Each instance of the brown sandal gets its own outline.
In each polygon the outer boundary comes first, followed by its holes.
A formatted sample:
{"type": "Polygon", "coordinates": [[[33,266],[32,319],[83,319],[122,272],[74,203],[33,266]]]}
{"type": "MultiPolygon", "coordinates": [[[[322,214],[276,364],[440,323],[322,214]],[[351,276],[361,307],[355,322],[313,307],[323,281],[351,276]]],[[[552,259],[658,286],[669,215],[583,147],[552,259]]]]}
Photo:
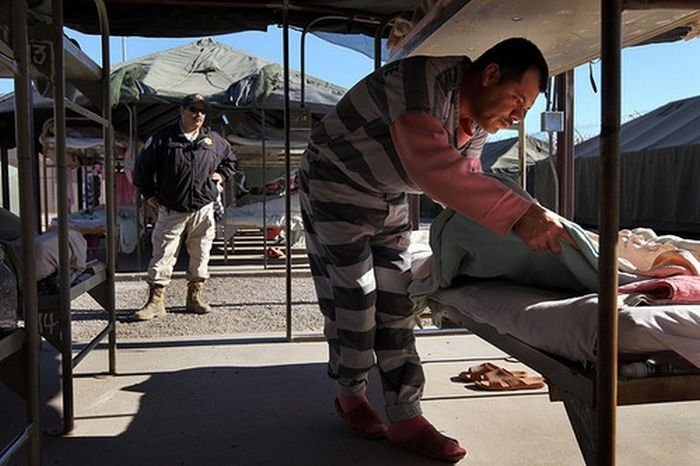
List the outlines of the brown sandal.
{"type": "Polygon", "coordinates": [[[535,389],[543,388],[545,385],[544,380],[541,376],[527,375],[519,375],[502,368],[498,370],[490,372],[484,375],[482,379],[475,381],[475,386],[480,389],[494,391],[514,390],[535,389]]]}
{"type": "MultiPolygon", "coordinates": [[[[454,379],[457,381],[463,383],[472,383],[480,380],[484,380],[485,376],[489,373],[501,370],[506,371],[506,370],[490,362],[486,362],[478,365],[469,367],[467,371],[462,372],[454,379]]],[[[510,373],[517,377],[521,377],[529,375],[524,371],[510,371],[510,373]]]]}

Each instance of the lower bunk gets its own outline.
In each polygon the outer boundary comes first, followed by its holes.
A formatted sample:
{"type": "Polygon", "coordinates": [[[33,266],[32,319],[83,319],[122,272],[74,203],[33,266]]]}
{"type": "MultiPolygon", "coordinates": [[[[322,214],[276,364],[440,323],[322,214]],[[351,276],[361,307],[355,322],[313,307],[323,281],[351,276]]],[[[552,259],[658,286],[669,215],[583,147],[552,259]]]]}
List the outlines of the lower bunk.
{"type": "MultiPolygon", "coordinates": [[[[487,280],[454,285],[436,292],[427,299],[436,326],[465,328],[540,373],[548,383],[550,400],[563,403],[586,464],[596,464],[598,451],[597,438],[597,409],[595,395],[598,302],[596,294],[573,296],[558,292],[522,286],[505,281],[487,280]]],[[[700,400],[700,305],[625,306],[622,295],[619,316],[619,358],[618,405],[700,400]]]]}
{"type": "MultiPolygon", "coordinates": [[[[49,232],[37,237],[34,244],[38,299],[37,303],[39,335],[60,352],[61,358],[61,373],[63,404],[63,433],[71,432],[74,424],[73,370],[87,354],[106,338],[108,338],[109,360],[109,374],[116,374],[116,315],[114,299],[106,264],[96,261],[86,262],[86,243],[81,234],[73,230],[68,230],[70,287],[64,297],[60,291],[58,240],[57,232],[49,232]],[[72,301],[87,293],[105,310],[107,323],[99,332],[75,354],[72,334],[72,301]]],[[[21,300],[24,293],[23,266],[20,258],[21,243],[17,241],[0,241],[0,251],[4,253],[14,277],[13,286],[18,286],[18,295],[21,301],[18,309],[22,309],[21,300]]],[[[21,312],[17,312],[16,319],[21,318],[21,312]]]]}

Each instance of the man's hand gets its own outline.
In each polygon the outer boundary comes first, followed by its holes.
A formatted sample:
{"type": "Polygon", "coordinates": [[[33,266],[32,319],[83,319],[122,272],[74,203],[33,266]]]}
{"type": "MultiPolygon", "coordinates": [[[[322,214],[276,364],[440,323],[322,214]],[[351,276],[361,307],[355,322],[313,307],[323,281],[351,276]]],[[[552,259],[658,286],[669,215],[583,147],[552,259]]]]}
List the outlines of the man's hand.
{"type": "Polygon", "coordinates": [[[223,178],[220,173],[216,172],[215,172],[211,175],[211,179],[216,182],[219,183],[223,182],[223,178]]]}
{"type": "Polygon", "coordinates": [[[152,196],[146,200],[147,204],[149,205],[156,210],[158,210],[160,206],[156,196],[152,196]]]}
{"type": "Polygon", "coordinates": [[[545,252],[550,251],[556,254],[561,252],[560,238],[575,246],[577,245],[570,234],[562,224],[559,216],[537,204],[532,204],[522,217],[516,222],[513,228],[513,232],[525,242],[530,249],[534,251],[545,252]]]}

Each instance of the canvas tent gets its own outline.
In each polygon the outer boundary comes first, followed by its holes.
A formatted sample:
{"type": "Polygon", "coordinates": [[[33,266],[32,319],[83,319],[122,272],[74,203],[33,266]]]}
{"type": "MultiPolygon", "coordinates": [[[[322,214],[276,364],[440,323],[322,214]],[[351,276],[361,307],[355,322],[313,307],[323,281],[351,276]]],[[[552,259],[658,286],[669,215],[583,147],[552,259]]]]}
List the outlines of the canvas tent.
{"type": "MultiPolygon", "coordinates": [[[[248,54],[210,38],[204,38],[182,46],[162,51],[112,66],[112,94],[114,105],[113,121],[117,131],[130,135],[136,140],[144,140],[157,129],[175,121],[178,117],[177,107],[185,94],[201,93],[212,103],[207,123],[225,135],[235,147],[242,161],[247,164],[260,164],[263,132],[272,176],[278,176],[280,171],[279,155],[284,149],[283,110],[283,70],[279,64],[248,54]]],[[[305,79],[303,107],[310,112],[312,122],[318,121],[344,95],[344,88],[307,75],[305,79]]],[[[10,94],[0,98],[0,127],[7,123],[3,138],[5,147],[14,146],[13,129],[14,96],[10,94]]],[[[33,95],[37,135],[41,132],[44,121],[51,117],[53,101],[34,91],[33,95]]],[[[301,76],[298,71],[290,70],[290,99],[293,110],[302,106],[301,76]]],[[[290,138],[293,156],[305,147],[309,133],[302,131],[293,131],[290,138]]],[[[77,94],[76,99],[83,104],[86,100],[77,94]]],[[[248,173],[253,176],[254,168],[248,173]]]]}
{"type": "MultiPolygon", "coordinates": [[[[204,95],[211,105],[206,123],[222,133],[235,148],[246,176],[246,187],[259,187],[284,173],[284,97],[283,70],[279,64],[248,54],[210,38],[203,38],[182,46],[155,53],[117,65],[112,68],[112,97],[116,105],[114,117],[116,128],[134,128],[131,134],[142,141],[159,128],[176,120],[179,116],[176,110],[185,94],[196,93],[204,95]],[[265,140],[266,168],[262,169],[263,138],[265,140]]],[[[301,73],[290,69],[290,104],[293,111],[302,107],[310,114],[310,125],[318,121],[332,108],[345,92],[345,88],[305,75],[302,100],[301,73]]],[[[308,131],[292,131],[290,135],[292,167],[296,166],[300,154],[307,144],[308,131]]]]}
{"type": "MultiPolygon", "coordinates": [[[[666,104],[642,116],[628,122],[621,127],[620,142],[621,187],[620,222],[622,228],[642,226],[651,228],[659,232],[667,232],[697,236],[700,231],[700,186],[697,179],[700,172],[700,96],[666,104]]],[[[575,218],[578,223],[595,227],[598,223],[598,194],[600,138],[596,137],[575,146],[575,218]]]]}
{"type": "MultiPolygon", "coordinates": [[[[482,169],[486,172],[500,173],[509,175],[517,178],[520,169],[519,162],[519,141],[517,137],[486,143],[481,158],[482,169]]],[[[549,156],[549,144],[535,136],[529,135],[525,137],[525,161],[527,167],[531,167],[538,162],[545,159],[549,156]]]]}
{"type": "MultiPolygon", "coordinates": [[[[175,121],[178,117],[175,108],[185,94],[198,93],[204,95],[211,101],[215,119],[210,116],[208,123],[232,135],[236,144],[260,144],[261,110],[265,109],[269,144],[278,148],[282,146],[283,72],[279,64],[248,54],[210,38],[204,38],[188,44],[121,63],[112,67],[112,91],[115,129],[129,133],[131,114],[136,110],[136,136],[143,139],[160,127],[175,121]],[[222,113],[227,115],[228,125],[220,118],[222,113]]],[[[345,92],[344,88],[307,75],[305,79],[303,105],[317,120],[336,104],[345,92]]],[[[0,120],[9,122],[4,126],[12,134],[14,95],[8,94],[0,98],[0,120]]],[[[290,98],[292,107],[302,107],[300,72],[290,70],[290,98]]],[[[34,108],[51,113],[52,100],[33,91],[34,108]]],[[[5,146],[10,147],[11,138],[4,133],[5,146]]],[[[75,100],[82,104],[88,102],[78,94],[75,100]]],[[[295,138],[298,145],[305,141],[305,135],[295,138]]],[[[42,112],[38,120],[44,120],[42,112]]],[[[38,121],[39,129],[44,121],[38,121]]]]}
{"type": "MultiPolygon", "coordinates": [[[[547,135],[542,133],[538,135],[525,135],[526,190],[545,205],[556,210],[555,202],[556,194],[556,186],[553,182],[553,175],[555,168],[550,158],[550,143],[544,140],[547,135]]],[[[515,137],[486,144],[481,158],[483,171],[505,176],[516,182],[520,181],[519,139],[515,137]]]]}
{"type": "MultiPolygon", "coordinates": [[[[260,125],[260,110],[264,109],[269,115],[281,114],[283,107],[283,73],[281,65],[248,54],[210,38],[204,38],[183,46],[159,52],[114,66],[112,72],[113,102],[134,107],[138,110],[138,134],[143,137],[177,117],[172,105],[177,105],[185,94],[196,93],[204,95],[210,101],[212,109],[219,114],[225,113],[230,123],[226,131],[248,140],[251,135],[251,126],[260,125]],[[231,115],[236,113],[258,116],[246,120],[231,115]],[[236,133],[236,123],[243,126],[241,134],[236,133]]],[[[305,76],[303,105],[301,99],[301,73],[291,70],[290,75],[290,98],[292,107],[304,107],[318,117],[326,113],[344,95],[345,89],[313,77],[305,76]]],[[[281,127],[274,117],[269,121],[271,128],[281,127]]],[[[222,123],[209,117],[209,124],[222,123]]]]}
{"type": "MultiPolygon", "coordinates": [[[[192,93],[199,93],[206,96],[216,108],[250,109],[255,108],[281,109],[283,104],[282,68],[279,64],[251,55],[209,38],[204,38],[183,46],[162,51],[117,65],[112,68],[113,102],[126,103],[180,102],[182,96],[192,93]]],[[[328,111],[345,91],[341,87],[307,76],[305,91],[305,106],[314,111],[328,111]]],[[[300,72],[291,71],[290,96],[293,102],[300,103],[300,72]]]]}

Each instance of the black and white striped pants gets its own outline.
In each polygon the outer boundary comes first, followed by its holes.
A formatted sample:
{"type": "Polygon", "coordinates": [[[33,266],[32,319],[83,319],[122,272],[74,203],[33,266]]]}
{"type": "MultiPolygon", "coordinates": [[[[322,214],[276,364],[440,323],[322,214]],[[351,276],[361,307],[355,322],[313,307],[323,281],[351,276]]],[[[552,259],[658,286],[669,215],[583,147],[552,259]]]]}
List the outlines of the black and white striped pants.
{"type": "Polygon", "coordinates": [[[303,157],[300,171],[301,203],[308,255],[321,310],[325,317],[324,333],[329,345],[329,375],[338,381],[341,392],[351,395],[363,394],[366,388],[368,372],[376,363],[382,380],[387,414],[390,421],[402,420],[421,414],[420,401],[425,381],[420,359],[416,351],[414,329],[416,321],[407,292],[411,277],[411,257],[408,249],[411,229],[406,194],[385,195],[363,192],[332,165],[317,155],[307,151],[303,157]]]}

